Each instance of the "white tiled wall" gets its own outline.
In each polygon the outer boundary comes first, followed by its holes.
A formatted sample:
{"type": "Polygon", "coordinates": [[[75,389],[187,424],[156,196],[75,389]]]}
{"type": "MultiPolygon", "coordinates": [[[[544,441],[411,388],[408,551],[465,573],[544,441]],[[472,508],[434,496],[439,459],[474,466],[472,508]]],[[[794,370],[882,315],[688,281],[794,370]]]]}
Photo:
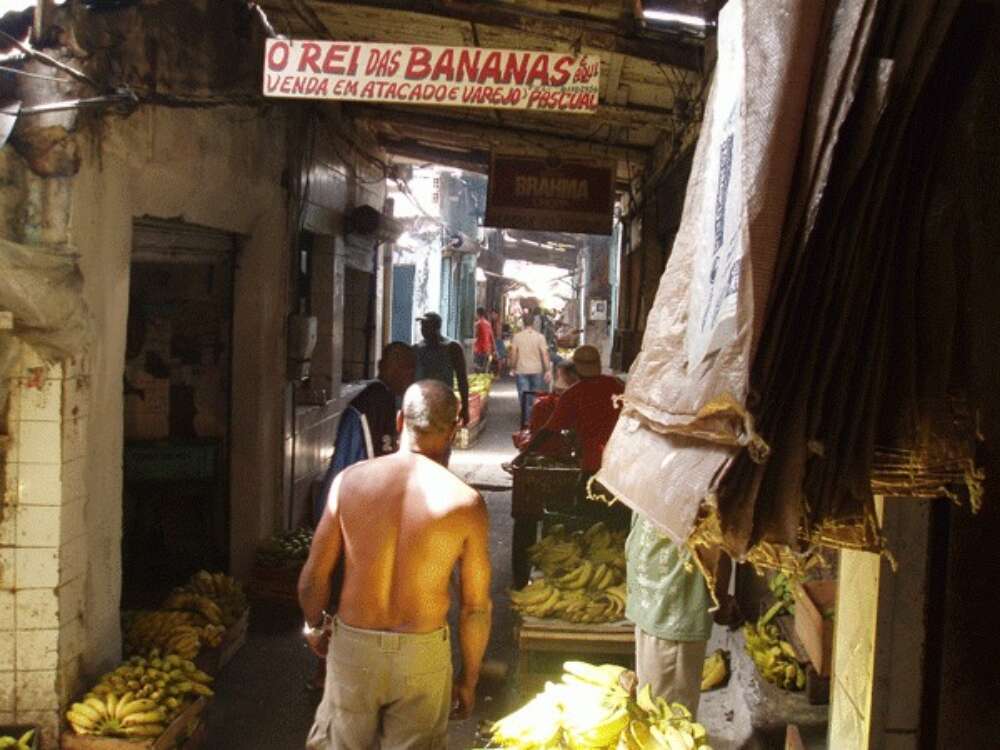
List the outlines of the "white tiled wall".
{"type": "Polygon", "coordinates": [[[42,727],[44,748],[56,748],[61,705],[78,692],[80,654],[83,647],[83,621],[87,555],[84,518],[86,496],[83,479],[84,421],[86,398],[85,378],[75,368],[68,379],[61,365],[48,366],[29,352],[12,378],[8,410],[3,423],[10,441],[3,458],[3,502],[0,511],[0,723],[32,723],[42,727]]]}

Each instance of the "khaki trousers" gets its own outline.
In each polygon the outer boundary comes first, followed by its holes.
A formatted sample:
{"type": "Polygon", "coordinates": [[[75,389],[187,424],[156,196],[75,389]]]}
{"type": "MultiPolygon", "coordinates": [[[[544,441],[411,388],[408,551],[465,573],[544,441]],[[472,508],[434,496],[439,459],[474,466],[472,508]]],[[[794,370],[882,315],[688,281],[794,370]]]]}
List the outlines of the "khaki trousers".
{"type": "Polygon", "coordinates": [[[700,698],[700,684],[707,647],[707,641],[674,641],[657,638],[636,627],[635,631],[636,649],[636,671],[639,687],[650,683],[654,697],[661,696],[668,701],[682,703],[696,717],[700,698]]]}
{"type": "Polygon", "coordinates": [[[435,750],[447,747],[447,731],[451,700],[452,667],[448,627],[426,634],[409,634],[351,628],[335,618],[332,629],[324,694],[306,743],[306,750],[364,750],[379,749],[435,750]]]}

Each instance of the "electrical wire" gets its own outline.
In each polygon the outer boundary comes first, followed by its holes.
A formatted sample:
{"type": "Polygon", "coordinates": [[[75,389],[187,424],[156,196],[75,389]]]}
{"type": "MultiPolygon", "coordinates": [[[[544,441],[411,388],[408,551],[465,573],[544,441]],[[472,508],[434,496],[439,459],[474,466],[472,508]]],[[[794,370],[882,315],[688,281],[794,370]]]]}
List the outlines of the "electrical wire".
{"type": "Polygon", "coordinates": [[[32,73],[16,68],[4,65],[0,65],[0,71],[17,75],[29,78],[58,82],[63,83],[68,83],[73,82],[68,78],[61,78],[53,76],[49,76],[42,74],[32,73]]]}

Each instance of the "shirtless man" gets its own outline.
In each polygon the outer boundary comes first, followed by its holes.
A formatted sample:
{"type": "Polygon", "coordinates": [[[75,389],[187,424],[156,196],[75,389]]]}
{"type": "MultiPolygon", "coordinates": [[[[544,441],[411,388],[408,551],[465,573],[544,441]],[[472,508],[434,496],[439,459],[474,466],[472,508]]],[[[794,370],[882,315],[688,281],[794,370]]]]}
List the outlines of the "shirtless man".
{"type": "Polygon", "coordinates": [[[399,452],[353,465],[336,477],[299,581],[299,601],[305,616],[307,642],[319,656],[327,655],[327,676],[324,694],[306,745],[307,750],[446,747],[449,712],[463,719],[472,711],[482,658],[489,638],[491,612],[487,509],[481,497],[442,465],[457,426],[458,403],[451,390],[438,381],[423,380],[407,389],[397,423],[401,437],[399,452]],[[450,603],[449,584],[455,564],[459,565],[461,606],[459,628],[462,668],[453,688],[447,615],[450,603]],[[346,571],[336,616],[330,619],[323,611],[331,597],[331,575],[342,554],[346,571]]]}

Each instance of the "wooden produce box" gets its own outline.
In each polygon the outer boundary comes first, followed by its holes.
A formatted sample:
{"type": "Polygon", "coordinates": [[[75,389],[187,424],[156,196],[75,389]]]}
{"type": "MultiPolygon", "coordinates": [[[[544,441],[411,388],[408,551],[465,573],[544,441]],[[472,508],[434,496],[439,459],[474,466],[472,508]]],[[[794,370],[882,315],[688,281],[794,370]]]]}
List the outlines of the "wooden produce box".
{"type": "Polygon", "coordinates": [[[594,663],[616,663],[631,669],[634,665],[635,650],[634,625],[627,621],[599,624],[576,624],[557,619],[543,619],[520,615],[515,625],[515,641],[518,647],[517,668],[517,685],[522,695],[533,694],[542,688],[547,680],[558,680],[563,662],[569,660],[582,660],[594,663]]]}
{"type": "Polygon", "coordinates": [[[204,735],[199,730],[200,717],[209,702],[209,698],[203,696],[191,704],[173,720],[158,738],[132,739],[86,735],[77,735],[71,731],[64,732],[61,736],[60,747],[64,750],[174,750],[178,747],[182,750],[196,750],[204,735]]]}
{"type": "Polygon", "coordinates": [[[30,746],[30,750],[38,750],[40,747],[40,731],[38,727],[34,725],[0,725],[0,737],[12,737],[16,740],[23,736],[27,731],[34,730],[34,734],[30,746]]]}
{"type": "Polygon", "coordinates": [[[249,623],[249,607],[235,623],[228,628],[225,632],[219,646],[202,649],[195,660],[197,667],[211,675],[217,675],[221,670],[246,643],[249,623]]]}
{"type": "Polygon", "coordinates": [[[837,594],[837,580],[818,580],[806,582],[795,588],[795,631],[817,673],[823,677],[829,677],[831,673],[834,626],[833,612],[837,594]]]}
{"type": "Polygon", "coordinates": [[[298,581],[302,568],[302,564],[291,566],[273,567],[255,564],[252,571],[248,590],[249,596],[260,599],[298,605],[298,595],[297,591],[298,581]]]}
{"type": "Polygon", "coordinates": [[[459,428],[456,432],[453,442],[454,448],[462,450],[467,449],[473,445],[485,428],[486,423],[485,416],[474,422],[470,422],[468,426],[459,428]]]}

